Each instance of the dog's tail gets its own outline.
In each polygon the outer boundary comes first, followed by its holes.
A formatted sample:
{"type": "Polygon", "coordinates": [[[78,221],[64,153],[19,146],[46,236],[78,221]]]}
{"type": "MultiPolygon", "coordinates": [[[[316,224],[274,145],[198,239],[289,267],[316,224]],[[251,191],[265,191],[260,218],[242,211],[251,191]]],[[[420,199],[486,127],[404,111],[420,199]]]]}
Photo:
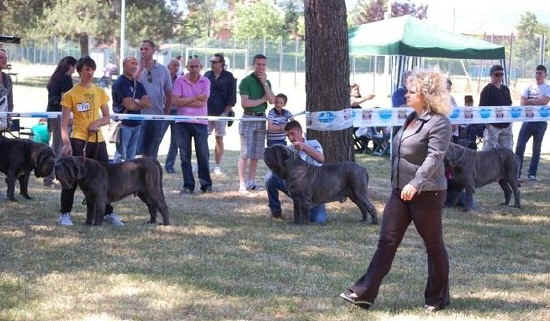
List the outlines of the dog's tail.
{"type": "MultiPolygon", "coordinates": [[[[371,220],[372,224],[377,224],[378,220],[377,218],[378,214],[376,208],[372,203],[367,194],[366,200],[367,210],[369,213],[371,217],[371,220]]],[[[369,175],[368,172],[365,168],[365,175],[367,182],[366,181],[367,187],[367,192],[368,190],[369,175]]]]}
{"type": "Polygon", "coordinates": [[[163,171],[161,166],[158,160],[155,159],[154,162],[157,169],[157,173],[159,173],[152,179],[157,181],[153,182],[160,187],[160,190],[163,200],[165,199],[164,195],[163,182],[163,171]]]}

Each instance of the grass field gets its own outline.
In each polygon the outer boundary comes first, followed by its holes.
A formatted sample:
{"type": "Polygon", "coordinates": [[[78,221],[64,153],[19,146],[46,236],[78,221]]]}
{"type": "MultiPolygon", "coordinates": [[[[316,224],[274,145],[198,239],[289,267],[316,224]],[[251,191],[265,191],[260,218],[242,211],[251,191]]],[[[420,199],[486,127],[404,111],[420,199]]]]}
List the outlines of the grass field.
{"type": "MultiPolygon", "coordinates": [[[[236,169],[237,152],[228,152],[224,161],[226,176],[214,176],[214,193],[179,196],[182,174],[164,175],[164,189],[172,218],[173,226],[152,226],[143,224],[148,218],[146,207],[136,198],[131,197],[115,204],[115,209],[127,223],[122,229],[111,226],[89,227],[84,225],[85,207],[80,204],[83,195],[78,191],[73,212],[74,227],[56,226],[60,190],[43,188],[41,182],[33,177],[30,188],[31,201],[7,202],[4,197],[0,202],[0,320],[367,320],[550,320],[550,232],[549,163],[546,157],[540,167],[540,182],[522,185],[523,210],[499,206],[503,196],[496,183],[481,189],[476,195],[480,209],[467,214],[455,209],[446,209],[444,216],[445,239],[451,263],[450,285],[452,302],[449,308],[433,315],[423,312],[423,292],[427,274],[425,250],[421,238],[411,226],[398,251],[392,269],[385,279],[374,308],[367,312],[347,305],[336,296],[363,273],[375,250],[379,227],[361,223],[358,209],[349,201],[328,205],[329,221],[325,226],[297,226],[291,223],[291,201],[283,195],[285,222],[268,218],[267,196],[264,190],[243,196],[237,192],[236,169]]],[[[368,168],[371,176],[370,195],[380,213],[389,193],[389,167],[386,159],[360,155],[359,162],[368,168]]],[[[0,182],[1,195],[6,195],[3,178],[0,182]]],[[[258,177],[263,177],[266,168],[262,163],[258,177]]]]}

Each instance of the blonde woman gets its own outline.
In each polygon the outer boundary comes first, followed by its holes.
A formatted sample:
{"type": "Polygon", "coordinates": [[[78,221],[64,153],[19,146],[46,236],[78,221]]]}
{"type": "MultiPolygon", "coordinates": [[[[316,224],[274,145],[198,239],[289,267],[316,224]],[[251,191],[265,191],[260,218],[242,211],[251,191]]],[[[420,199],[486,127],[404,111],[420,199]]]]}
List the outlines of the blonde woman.
{"type": "Polygon", "coordinates": [[[366,273],[350,288],[340,295],[343,299],[364,309],[368,309],[373,303],[377,295],[382,279],[389,271],[397,249],[409,225],[412,221],[425,244],[428,256],[428,280],[425,292],[425,307],[427,311],[434,312],[442,309],[450,303],[448,282],[449,266],[448,258],[443,239],[441,215],[446,197],[446,183],[443,160],[451,139],[451,124],[446,116],[450,111],[450,98],[446,85],[446,79],[438,73],[430,72],[412,73],[407,80],[406,102],[414,111],[407,118],[404,125],[393,139],[392,168],[392,192],[384,210],[380,236],[377,249],[366,273]]]}

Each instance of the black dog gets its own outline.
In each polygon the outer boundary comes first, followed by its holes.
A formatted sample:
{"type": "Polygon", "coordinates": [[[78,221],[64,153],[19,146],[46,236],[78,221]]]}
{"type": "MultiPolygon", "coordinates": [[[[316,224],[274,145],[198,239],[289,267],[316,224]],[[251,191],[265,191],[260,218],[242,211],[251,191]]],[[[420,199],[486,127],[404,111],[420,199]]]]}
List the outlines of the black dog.
{"type": "MultiPolygon", "coordinates": [[[[515,200],[514,206],[520,209],[520,198],[518,176],[519,166],[519,162],[515,154],[510,150],[503,148],[497,148],[490,151],[477,151],[452,143],[451,143],[445,157],[447,163],[451,169],[454,188],[459,190],[465,188],[464,210],[468,211],[472,209],[473,195],[475,188],[484,186],[490,183],[498,182],[503,190],[505,198],[503,205],[508,205],[511,199],[512,192],[515,200]]],[[[455,206],[457,199],[450,200],[450,205],[455,206]]]]}
{"type": "Polygon", "coordinates": [[[149,223],[156,223],[157,209],[161,213],[164,225],[169,225],[169,214],[162,187],[162,169],[158,161],[150,158],[142,158],[115,164],[101,163],[92,159],[80,157],[63,157],[55,163],[55,174],[64,189],[72,189],[78,185],[86,197],[87,209],[86,224],[102,225],[106,204],[120,200],[131,194],[135,194],[147,205],[150,215],[149,223]]]}
{"type": "Polygon", "coordinates": [[[55,156],[52,149],[47,145],[38,143],[25,139],[8,139],[0,134],[0,152],[2,155],[0,158],[0,171],[6,174],[7,192],[8,199],[12,201],[16,201],[14,196],[15,182],[18,178],[20,187],[20,194],[27,199],[32,199],[28,194],[28,183],[31,171],[34,170],[36,177],[45,177],[49,175],[54,168],[55,156]]]}
{"type": "Polygon", "coordinates": [[[358,206],[362,214],[362,221],[367,221],[367,214],[370,214],[372,224],[377,224],[377,211],[367,197],[368,187],[368,174],[366,169],[352,162],[344,162],[324,165],[319,167],[310,165],[301,159],[295,152],[281,145],[276,145],[265,149],[264,160],[267,166],[282,179],[286,182],[287,188],[294,203],[294,219],[296,224],[303,224],[309,222],[309,211],[312,205],[344,200],[348,197],[358,206]]]}

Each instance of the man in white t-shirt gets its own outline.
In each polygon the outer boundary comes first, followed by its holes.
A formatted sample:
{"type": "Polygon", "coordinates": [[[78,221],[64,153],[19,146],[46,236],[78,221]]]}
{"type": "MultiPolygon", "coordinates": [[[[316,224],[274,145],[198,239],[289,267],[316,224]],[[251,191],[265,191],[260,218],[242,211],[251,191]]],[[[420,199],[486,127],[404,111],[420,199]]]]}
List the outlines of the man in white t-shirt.
{"type": "MultiPolygon", "coordinates": [[[[520,169],[518,175],[518,179],[521,175],[521,172],[526,144],[530,137],[533,137],[533,147],[531,163],[529,167],[528,178],[529,181],[536,181],[536,175],[539,161],[542,142],[547,126],[547,121],[542,121],[540,122],[524,122],[521,127],[516,147],[516,154],[520,161],[520,169]]],[[[550,85],[546,84],[545,81],[547,74],[546,66],[541,65],[536,66],[536,83],[531,85],[525,89],[521,96],[521,106],[532,105],[538,106],[547,104],[550,100],[550,85]]]]}

